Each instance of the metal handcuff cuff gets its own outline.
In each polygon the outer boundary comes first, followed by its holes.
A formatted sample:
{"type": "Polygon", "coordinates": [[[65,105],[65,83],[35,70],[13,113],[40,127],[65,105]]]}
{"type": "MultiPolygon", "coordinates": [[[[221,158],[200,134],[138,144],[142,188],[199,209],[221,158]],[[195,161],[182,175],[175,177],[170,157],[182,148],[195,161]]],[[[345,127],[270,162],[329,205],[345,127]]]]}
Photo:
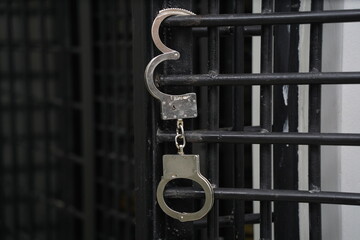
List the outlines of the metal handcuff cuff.
{"type": "Polygon", "coordinates": [[[151,95],[159,100],[161,104],[161,119],[168,120],[177,119],[177,126],[176,131],[175,144],[178,149],[178,154],[167,154],[163,156],[163,175],[157,189],[157,200],[160,207],[166,214],[173,218],[177,219],[182,222],[198,220],[205,216],[211,210],[214,200],[213,188],[209,181],[200,173],[200,164],[199,155],[184,154],[183,148],[185,147],[186,141],[184,133],[184,128],[183,119],[188,118],[193,118],[197,117],[197,105],[195,93],[188,93],[181,95],[171,95],[161,92],[155,85],[153,77],[155,68],[162,62],[168,60],[176,60],[180,58],[180,53],[165,46],[161,40],[159,34],[159,29],[163,20],[170,16],[177,15],[196,15],[188,10],[173,8],[169,8],[160,11],[156,18],[154,19],[151,31],[153,41],[155,45],[162,53],[151,60],[147,66],[145,72],[145,81],[147,88],[151,95]],[[203,206],[198,212],[179,212],[172,209],[167,205],[164,199],[164,192],[166,184],[175,179],[189,179],[199,184],[203,189],[205,193],[205,201],[203,206]],[[182,143],[178,142],[182,139],[182,143]]]}

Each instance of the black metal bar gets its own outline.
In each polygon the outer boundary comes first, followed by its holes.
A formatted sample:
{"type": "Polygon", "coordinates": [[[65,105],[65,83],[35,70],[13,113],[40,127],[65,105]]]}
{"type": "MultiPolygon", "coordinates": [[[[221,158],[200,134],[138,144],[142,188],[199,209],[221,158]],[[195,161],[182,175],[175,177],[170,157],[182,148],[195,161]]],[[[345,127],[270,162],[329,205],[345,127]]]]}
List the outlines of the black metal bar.
{"type": "Polygon", "coordinates": [[[11,147],[11,158],[12,163],[11,178],[12,183],[11,190],[11,194],[13,195],[12,210],[12,222],[10,226],[12,232],[14,233],[12,237],[16,240],[20,238],[19,210],[19,196],[18,169],[19,159],[17,149],[18,140],[17,137],[17,129],[16,125],[17,119],[16,96],[15,82],[12,80],[12,76],[15,70],[15,65],[14,61],[13,50],[11,44],[13,37],[13,21],[12,4],[11,0],[8,0],[6,3],[7,12],[6,17],[6,24],[7,44],[8,42],[7,51],[7,59],[9,66],[8,70],[9,74],[8,85],[9,83],[10,97],[10,109],[9,113],[10,117],[10,139],[9,143],[11,147]]]}
{"type": "MultiPolygon", "coordinates": [[[[224,131],[216,131],[212,130],[208,131],[202,130],[196,131],[187,131],[185,134],[187,142],[205,143],[203,142],[226,143],[238,143],[261,144],[289,144],[308,145],[312,144],[323,145],[360,146],[360,134],[329,133],[293,133],[261,132],[246,132],[224,131]]],[[[164,142],[173,141],[175,134],[173,133],[158,131],[157,135],[159,142],[164,142]]]]}
{"type": "Polygon", "coordinates": [[[144,86],[144,77],[143,72],[150,58],[150,52],[152,48],[150,34],[151,11],[148,10],[153,8],[150,0],[132,1],[132,26],[133,45],[138,47],[132,48],[133,64],[133,103],[135,107],[133,116],[134,120],[134,145],[135,173],[135,192],[136,198],[135,202],[136,208],[136,224],[135,239],[140,240],[149,240],[157,237],[152,225],[157,224],[156,214],[153,210],[153,199],[152,167],[153,163],[152,158],[153,151],[152,144],[157,145],[152,140],[151,134],[152,124],[148,123],[153,120],[152,114],[149,108],[152,107],[149,100],[149,95],[144,86]]]}
{"type": "MultiPolygon", "coordinates": [[[[274,72],[299,72],[299,24],[292,24],[290,25],[278,25],[274,26],[274,72]]],[[[273,128],[273,132],[298,132],[298,85],[276,85],[273,90],[274,111],[273,128]]],[[[273,186],[274,189],[279,189],[298,190],[298,145],[277,144],[273,146],[273,175],[274,173],[273,186]],[[291,161],[286,160],[291,159],[291,161]]],[[[278,240],[299,240],[300,236],[299,225],[299,207],[297,202],[274,202],[274,238],[278,240]]],[[[280,0],[275,2],[275,12],[299,12],[300,0],[280,0]]]]}
{"type": "MultiPolygon", "coordinates": [[[[68,160],[70,148],[69,145],[68,137],[71,127],[69,118],[70,120],[69,96],[71,92],[69,88],[68,79],[70,78],[68,65],[68,26],[69,22],[68,15],[68,6],[67,1],[62,2],[56,1],[52,1],[52,5],[56,11],[56,16],[54,20],[54,25],[59,26],[56,30],[53,31],[54,35],[54,39],[58,39],[59,47],[55,53],[55,63],[59,68],[55,70],[58,77],[56,77],[56,93],[59,98],[59,110],[56,116],[56,128],[61,129],[59,132],[59,140],[56,146],[62,150],[61,154],[56,154],[59,165],[60,173],[57,180],[65,185],[70,187],[65,191],[58,193],[60,198],[65,204],[69,204],[68,195],[72,192],[72,188],[70,176],[71,169],[68,160]]],[[[58,220],[63,224],[58,224],[56,232],[59,238],[72,239],[70,236],[70,232],[72,232],[72,224],[68,216],[66,211],[58,211],[58,220]]]]}
{"type": "MultiPolygon", "coordinates": [[[[219,45],[219,29],[215,27],[208,29],[208,56],[209,60],[208,72],[216,74],[219,73],[220,60],[219,45]]],[[[219,87],[208,87],[208,103],[209,101],[208,110],[208,129],[211,130],[217,129],[219,126],[219,87]]],[[[210,181],[213,185],[218,186],[219,182],[219,147],[217,143],[213,144],[208,144],[207,148],[208,156],[208,177],[210,181]]],[[[218,201],[215,201],[211,211],[207,215],[208,222],[207,233],[208,234],[207,238],[211,240],[217,240],[219,237],[219,205],[218,201]]],[[[208,9],[210,14],[219,14],[219,8],[220,0],[209,0],[208,5],[208,9]]]]}
{"type": "MultiPolygon", "coordinates": [[[[105,102],[101,103],[100,114],[101,112],[100,122],[105,125],[109,125],[110,121],[110,105],[108,101],[111,97],[109,92],[109,88],[112,87],[111,83],[112,77],[108,77],[107,72],[111,69],[110,66],[111,60],[108,55],[108,50],[105,44],[99,49],[100,55],[100,60],[99,69],[101,76],[100,88],[100,92],[101,96],[105,99],[105,102]]],[[[101,133],[101,148],[104,153],[101,164],[102,168],[102,172],[101,175],[105,178],[107,182],[111,180],[108,174],[112,172],[112,166],[111,161],[108,156],[110,155],[111,151],[110,138],[111,140],[111,132],[104,129],[101,133]]],[[[99,35],[100,33],[99,40],[102,43],[106,43],[108,40],[109,30],[108,26],[109,22],[109,18],[107,14],[108,6],[110,2],[108,1],[99,2],[99,24],[100,26],[99,35]]],[[[101,219],[100,219],[102,228],[97,231],[97,232],[102,234],[105,238],[111,238],[111,231],[112,229],[110,220],[109,211],[103,211],[101,219]]],[[[112,201],[110,193],[107,188],[107,183],[99,187],[101,198],[101,203],[105,206],[107,210],[111,209],[111,205],[112,201]]]]}
{"type": "MultiPolygon", "coordinates": [[[[273,69],[273,27],[270,25],[266,25],[262,27],[261,44],[261,57],[260,61],[261,73],[272,73],[273,69]]],[[[270,132],[272,131],[272,85],[267,86],[261,86],[260,91],[260,125],[265,131],[270,132]]],[[[260,144],[260,189],[271,189],[272,181],[272,153],[270,144],[260,144]]],[[[271,201],[262,201],[260,204],[260,213],[261,217],[260,224],[260,238],[264,240],[268,240],[272,239],[271,201]]],[[[268,14],[273,12],[274,5],[273,0],[262,0],[262,13],[268,14]]]]}
{"type": "Polygon", "coordinates": [[[286,84],[290,85],[311,84],[360,84],[360,72],[311,72],[309,73],[273,73],[251,74],[209,74],[187,75],[174,75],[162,76],[157,80],[160,85],[189,85],[193,86],[234,85],[279,85],[286,84]]]}
{"type": "MultiPolygon", "coordinates": [[[[233,227],[234,225],[234,217],[233,215],[230,215],[226,216],[219,216],[219,226],[220,228],[233,227]]],[[[260,214],[256,214],[253,213],[249,214],[244,214],[244,222],[247,224],[256,224],[260,223],[260,214]]],[[[207,225],[207,218],[206,220],[205,218],[200,220],[194,221],[194,227],[199,228],[205,228],[207,225]]]]}
{"type": "MultiPolygon", "coordinates": [[[[310,30],[310,55],[309,72],[321,72],[322,58],[322,24],[318,24],[312,23],[310,30]]],[[[317,133],[321,131],[321,85],[309,85],[309,132],[313,132],[317,133]]],[[[316,145],[310,145],[308,155],[309,157],[308,162],[309,190],[316,191],[320,191],[321,187],[321,150],[320,145],[314,144],[316,145]]],[[[309,240],[322,240],[321,213],[321,204],[309,204],[309,223],[310,233],[309,240]]],[[[320,12],[323,10],[324,0],[312,0],[311,5],[311,10],[320,12]]]]}
{"type": "Polygon", "coordinates": [[[93,27],[91,23],[92,17],[92,1],[89,0],[79,1],[78,13],[79,15],[79,28],[81,32],[80,43],[79,47],[81,52],[79,70],[81,79],[79,79],[81,87],[81,93],[82,121],[82,134],[83,164],[83,195],[84,195],[82,204],[84,217],[82,233],[85,239],[91,240],[95,239],[95,233],[96,229],[95,224],[95,144],[94,130],[95,126],[94,119],[94,94],[93,59],[92,55],[93,43],[93,27]]]}
{"type": "MultiPolygon", "coordinates": [[[[32,79],[29,75],[29,46],[28,15],[28,11],[27,0],[22,0],[22,22],[23,24],[22,35],[24,47],[23,51],[24,69],[23,68],[24,73],[23,77],[25,82],[26,96],[26,101],[28,105],[26,107],[26,133],[29,137],[30,141],[27,141],[27,146],[28,184],[28,191],[30,192],[34,191],[34,159],[33,154],[34,148],[33,139],[30,139],[34,136],[33,133],[33,100],[31,94],[32,85],[31,82],[32,79]]],[[[35,202],[31,199],[28,206],[29,214],[28,216],[29,238],[33,240],[36,236],[36,232],[34,226],[34,210],[35,202]]]]}
{"type": "MultiPolygon", "coordinates": [[[[47,48],[48,48],[46,40],[47,33],[46,26],[45,8],[45,4],[44,0],[40,0],[40,5],[41,13],[40,18],[40,38],[41,46],[40,50],[41,54],[41,58],[42,82],[43,108],[43,118],[44,124],[43,128],[44,134],[44,155],[45,173],[44,171],[45,179],[45,194],[46,198],[50,198],[51,177],[50,176],[51,172],[50,163],[50,135],[49,116],[49,112],[48,105],[49,97],[48,70],[48,62],[46,54],[47,48]]],[[[51,223],[50,209],[49,205],[45,205],[45,216],[44,221],[45,235],[46,239],[51,239],[51,228],[50,230],[51,223]]],[[[31,141],[29,141],[29,147],[33,148],[31,141]]],[[[34,111],[31,108],[30,106],[30,111],[34,111]]],[[[29,50],[25,50],[26,53],[29,50]]],[[[28,91],[32,91],[29,88],[28,91]]],[[[26,23],[25,26],[28,27],[26,23]]],[[[28,127],[33,127],[32,125],[28,127]]]]}
{"type": "MultiPolygon", "coordinates": [[[[244,92],[244,86],[234,86],[233,117],[233,126],[235,131],[244,131],[244,117],[245,113],[244,92]]],[[[234,144],[234,184],[235,188],[245,188],[245,163],[244,144],[234,144]]],[[[244,48],[244,36],[245,32],[243,27],[242,26],[238,27],[235,27],[234,32],[234,73],[244,73],[244,57],[245,53],[244,48]]],[[[245,239],[245,201],[234,201],[234,239],[245,239]]],[[[234,13],[243,13],[245,10],[245,1],[239,0],[234,0],[234,13]]]]}
{"type": "MultiPolygon", "coordinates": [[[[208,28],[206,27],[200,27],[196,28],[193,28],[192,31],[195,37],[207,37],[208,35],[208,28]]],[[[232,27],[219,27],[219,35],[222,36],[227,36],[232,35],[233,30],[232,27]]]]}
{"type": "Polygon", "coordinates": [[[261,34],[261,25],[254,25],[250,26],[245,26],[243,27],[244,35],[245,36],[260,36],[261,34]]]}
{"type": "MultiPolygon", "coordinates": [[[[257,36],[261,35],[261,26],[259,25],[255,25],[251,26],[243,26],[243,32],[244,36],[248,37],[253,36],[257,36]]],[[[201,37],[206,37],[208,33],[208,28],[206,27],[194,27],[196,28],[192,28],[193,34],[194,32],[194,36],[201,37]]],[[[219,27],[219,35],[222,36],[227,36],[234,35],[234,27],[232,26],[230,26],[225,27],[219,27]]]]}
{"type": "MultiPolygon", "coordinates": [[[[234,73],[236,65],[235,60],[236,55],[238,55],[237,60],[242,58],[239,54],[243,49],[243,47],[236,49],[237,39],[240,43],[243,40],[238,37],[238,34],[234,27],[232,27],[232,32],[231,36],[227,37],[220,36],[220,44],[219,48],[221,53],[219,57],[220,65],[220,72],[225,73],[234,73]]],[[[219,159],[221,159],[221,163],[219,165],[219,184],[223,187],[228,187],[232,188],[235,187],[235,150],[236,152],[235,144],[221,144],[219,147],[219,159]]],[[[235,102],[235,86],[226,86],[224,87],[220,87],[219,92],[220,99],[219,100],[219,125],[224,126],[235,126],[235,114],[234,110],[235,102]]],[[[232,215],[236,214],[235,205],[237,201],[219,201],[219,234],[222,239],[234,239],[237,228],[235,226],[235,220],[233,226],[226,227],[222,227],[221,220],[222,216],[232,215]]],[[[235,0],[226,0],[221,2],[220,12],[235,12],[235,0]]],[[[196,129],[207,129],[199,126],[196,129]]],[[[206,156],[202,157],[206,162],[206,156]]],[[[200,109],[203,106],[198,105],[200,109]]],[[[200,154],[202,152],[195,152],[200,154]]]]}
{"type": "MultiPolygon", "coordinates": [[[[111,223],[115,228],[112,237],[118,239],[122,238],[129,239],[129,228],[128,221],[122,221],[126,219],[126,215],[119,210],[116,203],[121,202],[121,199],[128,201],[127,197],[121,196],[122,191],[119,189],[123,189],[128,193],[130,189],[127,189],[129,178],[129,172],[130,170],[126,162],[121,163],[118,158],[121,150],[120,147],[123,146],[127,154],[128,150],[128,141],[120,142],[118,131],[113,131],[112,137],[113,147],[113,152],[115,153],[116,157],[113,164],[113,168],[111,171],[113,175],[114,187],[114,205],[113,212],[118,212],[123,215],[125,219],[121,219],[118,223],[117,218],[111,223]]],[[[123,84],[118,72],[124,73],[124,78],[126,78],[125,72],[128,70],[128,60],[121,65],[118,61],[120,53],[122,54],[126,54],[126,49],[122,49],[118,47],[118,43],[119,39],[117,35],[120,28],[117,14],[120,12],[124,18],[125,24],[122,30],[126,33],[122,36],[125,38],[127,33],[126,29],[128,28],[128,18],[126,12],[127,11],[126,7],[118,8],[119,2],[115,0],[112,0],[110,5],[111,9],[111,38],[112,42],[111,44],[112,54],[111,59],[113,68],[119,67],[119,71],[114,70],[114,78],[111,83],[112,89],[111,95],[116,100],[121,100],[119,93],[122,85],[126,85],[127,79],[123,84]]],[[[114,113],[114,123],[120,123],[121,108],[117,106],[117,102],[116,101],[112,110],[114,113]]],[[[127,104],[128,94],[128,90],[123,93],[126,105],[127,104]]],[[[127,116],[124,120],[124,126],[127,126],[128,119],[127,116]]],[[[124,133],[128,134],[130,129],[126,128],[124,133]]],[[[124,0],[122,3],[126,4],[124,0]]]]}
{"type": "MultiPolygon", "coordinates": [[[[222,228],[229,227],[233,227],[234,221],[232,214],[227,216],[220,216],[218,217],[219,221],[219,227],[222,228]]],[[[206,218],[203,218],[203,219],[195,221],[194,222],[194,227],[197,228],[206,228],[208,223],[206,222],[208,222],[206,218]]]]}
{"type": "MultiPolygon", "coordinates": [[[[360,193],[342,192],[313,191],[283,190],[258,189],[232,188],[214,188],[214,197],[217,199],[238,199],[256,201],[290,201],[308,203],[336,204],[347,205],[360,205],[360,193]]],[[[197,190],[182,188],[171,189],[165,190],[164,196],[168,198],[202,198],[204,194],[203,190],[197,190]]]]}
{"type": "MultiPolygon", "coordinates": [[[[4,155],[5,142],[2,140],[0,140],[0,189],[0,215],[5,217],[6,216],[5,211],[5,200],[4,202],[5,196],[5,186],[4,182],[5,164],[5,153],[4,155]]],[[[4,136],[4,131],[2,126],[4,126],[4,121],[3,117],[4,115],[3,104],[4,106],[3,101],[0,101],[0,136],[4,136]]],[[[5,231],[1,230],[0,233],[0,239],[5,239],[5,235],[6,237],[5,231]]],[[[4,81],[2,77],[0,77],[0,81],[4,81]]]]}
{"type": "MultiPolygon", "coordinates": [[[[162,159],[161,155],[164,150],[165,146],[159,146],[155,135],[156,133],[156,126],[159,126],[161,123],[165,125],[165,122],[160,122],[159,117],[158,101],[153,98],[141,98],[146,104],[138,102],[145,108],[141,110],[148,115],[141,114],[137,115],[144,117],[146,121],[143,123],[147,127],[142,131],[147,130],[147,135],[142,139],[146,139],[146,143],[139,143],[145,145],[146,149],[149,150],[148,155],[142,159],[147,159],[151,162],[146,171],[150,171],[151,178],[148,180],[151,187],[148,192],[150,203],[149,213],[146,214],[151,217],[151,234],[149,239],[166,239],[166,228],[165,213],[162,211],[157,203],[155,191],[162,175],[162,159]],[[151,113],[147,108],[152,109],[151,113]]],[[[139,35],[148,40],[143,45],[142,53],[137,55],[147,60],[142,69],[138,69],[141,73],[136,80],[133,87],[144,88],[143,81],[143,71],[147,63],[157,53],[153,44],[152,40],[149,36],[151,24],[159,10],[163,8],[163,4],[158,1],[152,1],[147,8],[151,10],[148,14],[146,24],[144,26],[146,30],[145,35],[139,35]]],[[[149,97],[149,93],[146,91],[141,94],[149,97]]],[[[143,1],[142,5],[146,6],[148,1],[143,1]]],[[[137,9],[135,7],[134,15],[138,15],[137,9]]],[[[135,123],[137,126],[138,120],[141,124],[140,119],[137,119],[135,123]]],[[[134,42],[134,46],[136,46],[137,42],[134,42]]],[[[142,181],[146,180],[146,174],[145,177],[142,181]]],[[[137,58],[134,64],[137,64],[137,58]]],[[[140,94],[140,91],[136,92],[140,94]]],[[[138,164],[144,164],[143,162],[138,164]]]]}
{"type": "MultiPolygon", "coordinates": [[[[124,135],[127,139],[123,147],[124,148],[127,159],[124,170],[126,174],[125,176],[124,185],[126,190],[127,214],[125,229],[125,239],[132,239],[133,232],[133,224],[132,220],[131,207],[133,187],[132,188],[133,177],[131,174],[134,167],[132,164],[131,148],[132,144],[131,139],[133,128],[131,122],[132,118],[127,117],[124,124],[126,128],[124,135]]],[[[131,105],[132,96],[129,91],[131,86],[131,71],[132,65],[130,61],[127,61],[122,64],[123,71],[126,78],[122,78],[120,72],[115,80],[115,89],[119,89],[119,82],[121,81],[124,87],[125,91],[123,98],[127,105],[131,105]]],[[[130,43],[131,41],[131,22],[132,16],[130,11],[132,2],[130,1],[123,1],[121,6],[122,10],[122,15],[125,20],[124,34],[123,42],[130,43]]],[[[117,60],[115,53],[118,51],[119,40],[115,35],[120,25],[114,24],[114,57],[114,67],[116,68],[117,64],[121,65],[117,60]]],[[[128,59],[132,59],[131,49],[129,45],[124,45],[122,54],[128,59]]],[[[116,19],[116,11],[120,10],[116,6],[119,1],[114,0],[114,19],[116,19]]],[[[116,134],[117,139],[113,141],[117,144],[115,147],[121,146],[121,141],[116,134]]],[[[124,117],[120,111],[116,112],[117,118],[119,120],[124,117]]],[[[127,108],[126,115],[131,115],[131,108],[127,108]]],[[[123,233],[118,230],[117,238],[121,238],[123,233]]],[[[119,100],[120,98],[119,93],[116,93],[119,90],[115,90],[115,95],[119,100]]],[[[118,149],[118,156],[120,156],[120,149],[118,149]]],[[[119,103],[117,109],[121,109],[119,103]]],[[[121,200],[121,196],[119,196],[118,202],[121,200]]],[[[115,121],[116,124],[119,121],[115,121]]],[[[120,166],[117,170],[120,170],[120,166]]]]}
{"type": "Polygon", "coordinates": [[[322,23],[356,22],[360,20],[360,12],[359,8],[354,10],[340,10],[317,12],[310,12],[284,13],[274,13],[266,12],[259,14],[235,14],[205,15],[183,16],[178,16],[170,17],[164,21],[164,25],[170,26],[193,27],[204,27],[225,26],[248,25],[266,25],[289,24],[299,24],[322,23]]]}

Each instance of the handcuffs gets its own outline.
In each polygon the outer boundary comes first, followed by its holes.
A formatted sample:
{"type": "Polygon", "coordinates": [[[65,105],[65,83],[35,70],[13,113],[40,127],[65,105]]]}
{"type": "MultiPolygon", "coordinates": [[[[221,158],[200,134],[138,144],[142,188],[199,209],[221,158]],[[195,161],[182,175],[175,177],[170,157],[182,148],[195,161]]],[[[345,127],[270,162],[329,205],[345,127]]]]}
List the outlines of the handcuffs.
{"type": "Polygon", "coordinates": [[[159,29],[163,20],[170,16],[193,15],[196,14],[184,9],[174,8],[162,9],[154,20],[152,26],[151,33],[154,44],[162,53],[151,60],[148,64],[145,70],[145,82],[148,90],[151,95],[159,100],[161,104],[161,119],[168,120],[177,119],[177,126],[176,131],[175,144],[178,149],[178,154],[167,154],[163,156],[163,175],[157,189],[157,200],[160,207],[167,215],[182,222],[198,220],[205,216],[211,210],[214,200],[214,195],[213,188],[209,181],[200,173],[200,164],[199,155],[184,154],[183,150],[186,144],[184,129],[183,119],[188,118],[193,118],[197,117],[197,106],[196,93],[188,93],[180,95],[172,95],[161,92],[156,86],[154,82],[154,71],[159,64],[168,60],[176,60],[180,58],[180,53],[175,50],[168,48],[161,40],[159,34],[159,29]],[[176,179],[189,179],[199,184],[203,189],[205,193],[205,201],[201,209],[195,212],[181,212],[171,209],[166,203],[164,199],[164,191],[168,182],[176,179]],[[182,140],[180,144],[178,140],[182,140]]]}

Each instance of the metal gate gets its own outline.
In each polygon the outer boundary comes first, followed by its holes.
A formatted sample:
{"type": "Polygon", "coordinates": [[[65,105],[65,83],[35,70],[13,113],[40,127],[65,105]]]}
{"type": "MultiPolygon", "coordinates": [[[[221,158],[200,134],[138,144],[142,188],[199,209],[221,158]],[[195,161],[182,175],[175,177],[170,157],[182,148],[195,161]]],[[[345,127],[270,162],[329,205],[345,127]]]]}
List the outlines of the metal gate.
{"type": "MultiPolygon", "coordinates": [[[[360,21],[360,10],[323,11],[324,0],[312,0],[310,12],[299,12],[300,1],[284,1],[262,0],[262,13],[252,14],[252,1],[187,0],[183,1],[141,1],[134,3],[133,11],[134,19],[134,81],[135,131],[137,191],[136,214],[137,239],[239,239],[252,238],[252,224],[260,224],[260,239],[272,239],[272,222],[276,239],[299,239],[299,202],[309,203],[309,239],[321,239],[321,203],[359,205],[360,193],[321,192],[321,176],[320,149],[322,145],[347,145],[356,146],[360,144],[360,134],[320,133],[321,95],[321,85],[360,83],[359,72],[321,73],[322,55],[322,23],[330,23],[360,21]],[[191,146],[187,151],[201,155],[202,171],[215,187],[215,202],[211,211],[205,219],[187,223],[181,223],[165,215],[158,206],[155,194],[162,172],[161,155],[176,152],[174,147],[175,123],[160,120],[159,103],[149,97],[143,83],[143,71],[149,60],[157,54],[150,37],[150,24],[160,9],[173,7],[191,10],[198,15],[170,17],[164,21],[162,33],[166,44],[181,53],[181,60],[164,64],[156,77],[157,84],[166,92],[179,94],[192,91],[198,93],[199,118],[185,121],[185,135],[191,146]],[[299,58],[298,53],[300,24],[311,24],[308,73],[299,73],[299,58]],[[309,85],[308,133],[298,133],[298,85],[309,85]],[[309,191],[298,191],[298,145],[308,145],[309,191]],[[261,36],[261,74],[251,74],[251,36],[261,36]],[[253,189],[251,179],[252,159],[251,144],[260,144],[260,189],[253,189]],[[260,126],[251,126],[251,88],[255,85],[260,85],[260,126]],[[260,214],[253,213],[252,205],[253,201],[260,201],[260,214]],[[288,97],[284,102],[283,91],[287,91],[288,97]]],[[[169,204],[179,211],[193,211],[198,208],[204,192],[191,184],[178,181],[170,185],[165,194],[169,204]]]]}

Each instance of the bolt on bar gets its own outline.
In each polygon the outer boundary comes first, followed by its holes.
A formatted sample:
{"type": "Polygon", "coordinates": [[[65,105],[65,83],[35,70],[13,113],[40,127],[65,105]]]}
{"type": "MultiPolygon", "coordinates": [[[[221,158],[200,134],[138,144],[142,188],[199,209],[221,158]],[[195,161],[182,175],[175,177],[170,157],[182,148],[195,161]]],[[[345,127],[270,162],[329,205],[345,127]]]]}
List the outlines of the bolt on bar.
{"type": "MultiPolygon", "coordinates": [[[[308,191],[298,190],[281,190],[259,189],[235,188],[214,188],[214,197],[217,199],[238,199],[256,201],[289,201],[309,203],[326,204],[356,205],[360,205],[360,193],[342,192],[313,191],[313,190],[308,191]]],[[[165,191],[164,196],[168,198],[204,198],[204,191],[185,188],[172,188],[165,191]]]]}
{"type": "Polygon", "coordinates": [[[285,84],[289,85],[312,84],[360,84],[360,72],[328,72],[324,73],[318,72],[311,72],[309,73],[274,73],[252,74],[209,74],[187,75],[174,75],[162,76],[157,80],[159,85],[172,85],[176,86],[187,85],[191,86],[234,85],[280,85],[285,84]]]}
{"type": "MultiPolygon", "coordinates": [[[[279,143],[284,144],[292,144],[309,145],[313,144],[320,145],[328,145],[351,146],[360,146],[360,134],[331,133],[288,133],[280,132],[282,133],[274,132],[248,132],[226,131],[217,131],[211,130],[209,131],[201,130],[195,131],[187,131],[185,135],[188,142],[204,143],[205,142],[228,143],[238,143],[261,144],[275,144],[279,143]]],[[[159,142],[169,142],[173,141],[175,134],[158,130],[157,137],[159,142]]]]}
{"type": "Polygon", "coordinates": [[[164,21],[164,25],[170,26],[193,27],[218,26],[257,25],[293,24],[327,23],[352,22],[360,21],[360,9],[353,10],[340,10],[316,12],[278,13],[269,13],[269,12],[258,14],[231,14],[209,15],[179,16],[170,17],[164,21]]]}

